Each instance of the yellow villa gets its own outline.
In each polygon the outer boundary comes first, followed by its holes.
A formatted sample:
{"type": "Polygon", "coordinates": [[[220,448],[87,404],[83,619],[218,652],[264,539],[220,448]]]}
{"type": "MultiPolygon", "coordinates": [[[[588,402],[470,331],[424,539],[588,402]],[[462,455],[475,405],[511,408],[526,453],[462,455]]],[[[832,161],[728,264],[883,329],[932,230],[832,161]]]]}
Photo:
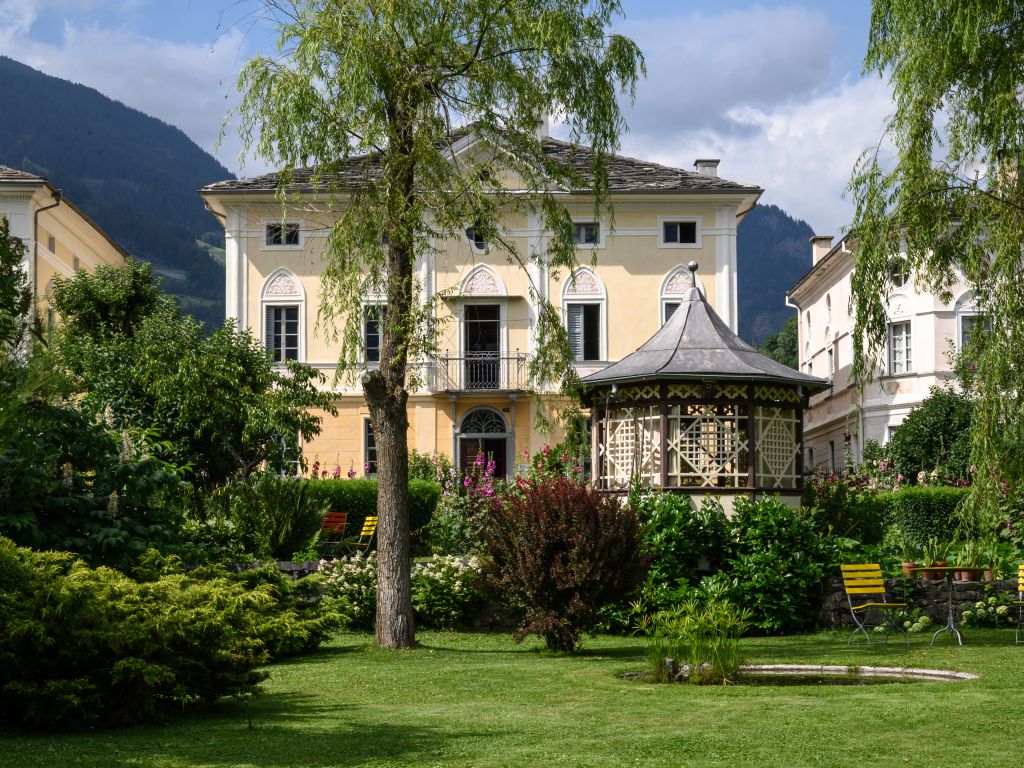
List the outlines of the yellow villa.
{"type": "MultiPolygon", "coordinates": [[[[438,356],[417,365],[421,385],[409,396],[410,447],[419,451],[445,453],[464,466],[482,450],[495,458],[498,475],[513,474],[524,452],[534,453],[561,436],[538,431],[534,399],[527,395],[527,362],[533,350],[537,308],[528,285],[562,311],[581,377],[594,373],[630,354],[657,331],[689,293],[694,282],[731,330],[737,330],[736,227],[762,194],[761,188],[718,177],[718,160],[697,160],[693,172],[617,155],[608,161],[612,213],[595,216],[593,196],[585,190],[559,191],[573,220],[581,267],[572,274],[553,274],[532,260],[525,271],[480,237],[471,226],[435,240],[416,268],[423,301],[440,294],[434,305],[441,332],[438,356]],[[686,265],[693,260],[699,265],[693,275],[686,265]]],[[[275,360],[297,359],[323,371],[336,398],[338,417],[327,416],[320,436],[303,449],[306,461],[343,472],[374,472],[376,450],[358,377],[335,378],[339,349],[317,328],[319,293],[329,214],[311,213],[301,196],[314,197],[308,174],[296,172],[290,192],[300,196],[284,210],[275,195],[277,174],[220,182],[199,191],[226,231],[226,314],[261,340],[275,360]]],[[[504,236],[522,255],[544,253],[547,237],[538,214],[510,212],[500,221],[504,236]]],[[[368,288],[361,308],[363,365],[372,366],[379,355],[379,329],[375,314],[383,299],[368,288]]],[[[544,151],[586,167],[588,150],[544,135],[544,151]]],[[[475,151],[471,132],[456,143],[455,153],[475,151]]]]}
{"type": "Polygon", "coordinates": [[[54,319],[45,300],[50,283],[55,276],[70,277],[79,269],[93,270],[100,265],[123,265],[127,253],[96,224],[45,178],[35,174],[0,165],[0,216],[8,221],[11,232],[27,245],[22,267],[28,278],[40,315],[49,316],[51,325],[54,319]]]}

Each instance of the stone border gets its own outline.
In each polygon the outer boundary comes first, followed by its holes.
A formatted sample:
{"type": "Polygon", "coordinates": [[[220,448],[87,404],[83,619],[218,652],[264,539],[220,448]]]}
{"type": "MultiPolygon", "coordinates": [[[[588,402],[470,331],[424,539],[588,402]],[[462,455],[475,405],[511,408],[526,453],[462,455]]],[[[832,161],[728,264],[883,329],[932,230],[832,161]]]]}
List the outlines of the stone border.
{"type": "Polygon", "coordinates": [[[970,673],[945,670],[887,667],[822,665],[778,664],[744,665],[739,668],[740,673],[767,675],[801,675],[816,674],[839,677],[853,674],[863,677],[874,677],[908,679],[931,682],[969,680],[977,679],[978,675],[970,673]]]}

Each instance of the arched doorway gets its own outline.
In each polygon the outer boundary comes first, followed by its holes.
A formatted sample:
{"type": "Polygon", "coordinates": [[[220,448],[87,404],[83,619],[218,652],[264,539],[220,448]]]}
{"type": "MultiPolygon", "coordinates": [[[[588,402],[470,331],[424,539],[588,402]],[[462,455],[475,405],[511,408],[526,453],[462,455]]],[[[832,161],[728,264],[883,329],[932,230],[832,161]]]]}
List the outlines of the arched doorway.
{"type": "Polygon", "coordinates": [[[484,461],[491,460],[495,462],[495,476],[501,478],[507,477],[507,444],[509,433],[504,418],[496,411],[490,408],[481,407],[469,411],[462,420],[460,430],[460,466],[465,473],[475,464],[478,455],[484,455],[484,461]]]}

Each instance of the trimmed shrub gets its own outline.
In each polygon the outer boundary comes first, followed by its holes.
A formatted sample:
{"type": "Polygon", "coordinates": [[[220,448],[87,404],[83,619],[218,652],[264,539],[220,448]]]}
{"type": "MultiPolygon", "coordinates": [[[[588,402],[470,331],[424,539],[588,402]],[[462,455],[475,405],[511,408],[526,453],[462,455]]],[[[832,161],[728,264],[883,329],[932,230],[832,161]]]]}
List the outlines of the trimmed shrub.
{"type": "Polygon", "coordinates": [[[835,546],[830,537],[819,537],[813,518],[804,510],[794,510],[776,497],[752,501],[737,497],[731,523],[736,550],[727,567],[732,581],[730,596],[734,602],[750,610],[752,626],[768,633],[780,633],[806,630],[814,625],[817,602],[821,596],[822,580],[835,560],[835,546]]]}
{"type": "Polygon", "coordinates": [[[490,559],[485,566],[486,583],[511,607],[522,613],[523,619],[515,634],[517,642],[532,634],[541,636],[550,650],[575,652],[582,634],[593,630],[598,622],[598,609],[628,595],[642,577],[639,525],[634,511],[621,507],[615,498],[599,493],[587,485],[560,476],[523,481],[519,492],[497,499],[490,517],[487,540],[490,559]]]}
{"type": "Polygon", "coordinates": [[[165,560],[154,553],[141,558],[137,580],[109,568],[91,568],[68,553],[34,552],[0,538],[0,685],[0,721],[38,727],[92,723],[120,725],[153,719],[165,712],[235,694],[254,694],[267,674],[258,668],[276,655],[314,648],[340,619],[311,605],[305,617],[289,607],[280,585],[259,574],[233,578],[218,568],[182,573],[175,559],[165,560]],[[251,589],[241,580],[254,579],[251,589]]]}
{"type": "MultiPolygon", "coordinates": [[[[312,495],[324,504],[327,510],[348,513],[346,536],[358,535],[365,517],[377,514],[377,495],[378,479],[322,479],[309,481],[312,495]]],[[[416,532],[430,522],[441,494],[440,488],[436,482],[415,479],[409,481],[409,506],[410,530],[416,532]]]]}
{"type": "Polygon", "coordinates": [[[936,538],[945,543],[954,539],[959,521],[957,509],[970,490],[965,488],[938,486],[906,487],[887,495],[890,519],[904,534],[910,543],[917,546],[924,546],[930,538],[936,538]]]}

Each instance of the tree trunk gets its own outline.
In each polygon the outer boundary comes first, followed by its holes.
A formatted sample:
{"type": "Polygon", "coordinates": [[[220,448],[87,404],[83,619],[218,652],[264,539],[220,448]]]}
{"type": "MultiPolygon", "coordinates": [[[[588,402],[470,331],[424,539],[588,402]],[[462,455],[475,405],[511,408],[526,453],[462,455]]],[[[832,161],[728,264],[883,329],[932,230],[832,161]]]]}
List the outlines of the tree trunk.
{"type": "MultiPolygon", "coordinates": [[[[408,424],[406,380],[409,343],[415,321],[412,311],[414,294],[413,267],[415,259],[414,239],[417,228],[414,181],[415,160],[410,129],[399,130],[390,145],[394,152],[387,165],[394,176],[387,201],[388,223],[386,254],[387,311],[382,329],[379,368],[363,376],[363,388],[370,412],[377,452],[378,487],[377,602],[375,628],[378,645],[391,648],[409,648],[415,646],[415,631],[411,600],[411,550],[408,508],[408,424]]],[[[411,121],[398,119],[396,125],[409,126],[411,121]]]]}
{"type": "Polygon", "coordinates": [[[403,389],[395,390],[386,386],[379,371],[363,378],[364,391],[370,408],[377,450],[378,491],[377,510],[378,517],[377,540],[377,604],[375,622],[376,638],[379,645],[392,648],[409,648],[415,645],[414,625],[412,612],[410,571],[411,555],[408,507],[407,394],[403,389]]]}

